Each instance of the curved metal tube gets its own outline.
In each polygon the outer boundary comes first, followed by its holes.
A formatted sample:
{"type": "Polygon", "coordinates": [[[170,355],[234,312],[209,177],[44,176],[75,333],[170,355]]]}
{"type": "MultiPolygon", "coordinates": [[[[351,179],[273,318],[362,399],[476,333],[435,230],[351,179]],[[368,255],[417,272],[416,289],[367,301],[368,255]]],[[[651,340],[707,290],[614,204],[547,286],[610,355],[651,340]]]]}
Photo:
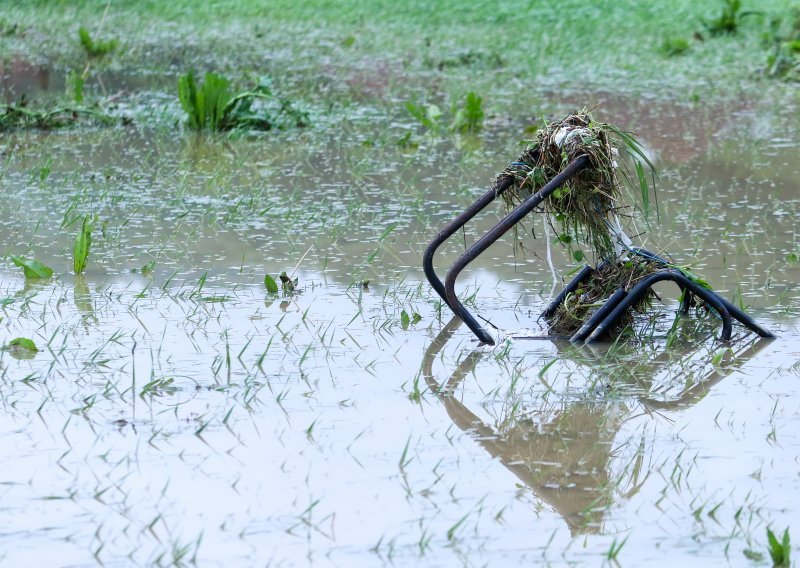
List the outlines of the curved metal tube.
{"type": "Polygon", "coordinates": [[[548,318],[553,315],[569,294],[573,293],[579,286],[591,276],[594,270],[590,265],[585,265],[579,272],[559,293],[541,314],[540,317],[548,318]]]}
{"type": "Polygon", "coordinates": [[[594,330],[596,326],[602,322],[608,315],[628,294],[623,288],[618,288],[595,312],[583,325],[578,331],[574,333],[570,339],[573,343],[585,340],[588,335],[594,330]]]}
{"type": "Polygon", "coordinates": [[[445,282],[445,293],[448,305],[458,317],[462,319],[479,339],[483,343],[494,345],[494,340],[491,336],[475,319],[469,311],[459,300],[455,291],[455,282],[461,271],[478,256],[482,253],[556,190],[574,175],[587,167],[591,160],[586,156],[579,156],[542,188],[517,207],[490,230],[459,257],[448,272],[445,282]]]}
{"type": "Polygon", "coordinates": [[[732,332],[731,316],[722,299],[713,292],[697,284],[677,270],[663,270],[650,275],[641,280],[634,286],[626,297],[620,301],[607,317],[601,322],[587,338],[587,342],[599,341],[607,330],[611,329],[622,316],[624,312],[628,309],[646,293],[648,289],[658,282],[665,281],[671,281],[688,290],[702,299],[718,312],[723,322],[723,327],[720,339],[726,341],[730,340],[732,332]]]}
{"type": "MultiPolygon", "coordinates": [[[[453,219],[428,245],[423,256],[423,270],[426,277],[433,288],[446,304],[453,309],[448,302],[444,285],[435,272],[433,265],[433,257],[438,247],[504,192],[513,184],[514,180],[511,176],[506,176],[499,179],[493,188],[487,191],[466,210],[453,219]]],[[[466,314],[465,322],[469,325],[471,329],[475,326],[480,327],[471,314],[466,314]]]]}

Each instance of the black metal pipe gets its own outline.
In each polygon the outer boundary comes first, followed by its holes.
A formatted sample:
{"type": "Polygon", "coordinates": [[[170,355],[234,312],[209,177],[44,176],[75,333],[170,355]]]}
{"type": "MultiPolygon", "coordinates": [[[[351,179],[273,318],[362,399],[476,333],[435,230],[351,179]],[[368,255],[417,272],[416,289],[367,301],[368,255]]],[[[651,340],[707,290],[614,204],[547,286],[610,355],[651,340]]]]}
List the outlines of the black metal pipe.
{"type": "Polygon", "coordinates": [[[588,157],[584,155],[579,157],[572,162],[561,172],[537,192],[524,201],[498,223],[459,257],[448,272],[445,282],[445,292],[447,303],[454,313],[462,319],[479,339],[483,343],[494,345],[494,341],[490,334],[481,326],[477,322],[466,307],[459,300],[455,291],[455,283],[458,276],[465,267],[508,231],[575,174],[586,168],[590,162],[588,157]]]}
{"type": "Polygon", "coordinates": [[[726,341],[730,340],[732,329],[731,316],[727,309],[723,300],[713,292],[699,285],[677,270],[661,270],[642,279],[633,287],[629,293],[594,330],[587,338],[586,342],[599,341],[607,331],[611,329],[622,316],[626,310],[643,297],[647,290],[659,281],[671,281],[690,291],[702,299],[718,312],[723,322],[723,327],[720,339],[726,341]]]}
{"type": "Polygon", "coordinates": [[[592,315],[583,325],[578,331],[574,333],[570,339],[571,342],[575,342],[584,341],[589,335],[607,316],[628,294],[623,288],[618,288],[592,315]]]}
{"type": "Polygon", "coordinates": [[[453,219],[428,245],[423,256],[423,271],[430,284],[445,303],[449,305],[446,297],[445,286],[435,272],[433,265],[433,258],[436,251],[443,243],[510,187],[515,180],[510,176],[504,176],[499,179],[493,188],[485,193],[468,208],[453,219]]]}
{"type": "Polygon", "coordinates": [[[731,315],[746,327],[758,335],[763,338],[773,339],[777,337],[772,333],[759,325],[749,316],[743,311],[721,296],[718,296],[721,301],[731,315]]]}
{"type": "Polygon", "coordinates": [[[574,292],[586,279],[590,277],[594,270],[591,266],[588,265],[583,268],[579,272],[561,291],[541,314],[541,316],[546,318],[552,316],[560,305],[568,295],[574,292]]]}
{"type": "MultiPolygon", "coordinates": [[[[715,293],[725,306],[732,317],[733,317],[746,327],[761,337],[771,339],[776,337],[772,332],[762,327],[742,310],[734,305],[723,297],[715,293]]],[[[641,256],[648,257],[662,264],[666,267],[676,266],[662,257],[644,248],[633,248],[634,253],[645,253],[641,256]]],[[[679,313],[687,314],[691,305],[692,295],[690,291],[684,288],[679,313]]]]}

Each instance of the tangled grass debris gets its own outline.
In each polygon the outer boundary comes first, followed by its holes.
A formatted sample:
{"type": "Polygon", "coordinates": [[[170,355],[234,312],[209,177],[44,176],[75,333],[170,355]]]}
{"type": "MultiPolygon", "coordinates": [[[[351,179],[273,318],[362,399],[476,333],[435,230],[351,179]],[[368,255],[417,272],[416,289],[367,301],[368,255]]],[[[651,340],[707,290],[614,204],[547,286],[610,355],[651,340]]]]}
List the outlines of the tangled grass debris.
{"type": "Polygon", "coordinates": [[[82,122],[88,122],[107,126],[117,123],[127,124],[127,119],[117,119],[103,112],[99,106],[88,106],[80,104],[72,105],[53,105],[41,108],[31,108],[27,100],[23,98],[17,103],[0,105],[0,131],[31,128],[42,129],[53,129],[70,127],[82,122]]]}
{"type": "Polygon", "coordinates": [[[643,162],[653,171],[653,166],[633,135],[612,125],[595,121],[587,109],[583,109],[559,121],[545,122],[533,140],[528,141],[526,150],[520,159],[509,166],[502,175],[511,175],[517,182],[503,194],[507,206],[514,207],[539,190],[579,156],[588,156],[591,166],[576,175],[554,193],[551,199],[546,200],[544,206],[547,222],[555,228],[560,242],[570,244],[575,241],[584,243],[591,248],[599,260],[615,260],[620,254],[620,248],[626,246],[619,219],[630,207],[627,203],[623,181],[639,190],[645,215],[649,215],[651,185],[645,173],[643,162]],[[634,160],[634,172],[630,171],[620,160],[621,152],[634,160]]]}
{"type": "MultiPolygon", "coordinates": [[[[646,217],[649,212],[651,191],[655,197],[654,174],[646,175],[645,168],[654,169],[636,138],[631,134],[612,125],[596,121],[586,108],[557,121],[546,122],[527,146],[521,158],[509,166],[501,175],[513,177],[514,183],[503,195],[508,207],[514,207],[541,189],[572,162],[582,156],[589,157],[589,167],[576,174],[544,202],[542,207],[546,223],[555,230],[557,241],[571,249],[573,245],[586,245],[594,253],[596,267],[591,276],[566,298],[548,319],[551,333],[558,335],[571,334],[577,331],[594,311],[619,288],[629,290],[645,277],[663,268],[680,270],[695,281],[706,286],[699,277],[675,265],[644,253],[635,247],[623,228],[622,218],[631,217],[630,188],[635,189],[641,199],[641,208],[646,217]]],[[[645,313],[652,305],[656,293],[650,290],[617,325],[625,327],[633,323],[636,313],[645,313]]],[[[572,256],[579,261],[585,257],[579,248],[572,256]]]]}

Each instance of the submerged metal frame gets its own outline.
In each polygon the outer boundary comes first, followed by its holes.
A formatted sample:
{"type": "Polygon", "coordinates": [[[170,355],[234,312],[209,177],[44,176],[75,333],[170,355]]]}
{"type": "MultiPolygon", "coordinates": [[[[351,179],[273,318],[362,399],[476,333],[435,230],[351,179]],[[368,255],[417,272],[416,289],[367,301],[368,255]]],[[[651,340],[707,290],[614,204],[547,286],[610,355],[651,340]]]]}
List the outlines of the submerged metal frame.
{"type": "MultiPolygon", "coordinates": [[[[456,280],[465,267],[474,260],[572,177],[590,165],[588,155],[578,157],[538,191],[523,201],[462,254],[449,269],[443,283],[434,270],[433,257],[439,247],[449,238],[514,184],[514,176],[507,174],[499,177],[494,186],[454,219],[430,242],[423,255],[423,270],[430,284],[455,315],[463,321],[483,344],[495,345],[495,340],[458,298],[455,289],[456,280]]],[[[759,325],[741,310],[708,288],[699,285],[661,257],[644,249],[630,249],[633,254],[653,260],[662,265],[660,269],[641,280],[629,290],[617,289],[569,340],[576,342],[581,341],[592,342],[602,340],[614,327],[625,311],[642,298],[654,284],[663,281],[674,281],[683,291],[679,312],[688,313],[693,295],[699,297],[718,313],[723,325],[720,340],[727,341],[732,337],[732,317],[762,338],[775,338],[774,334],[759,325]]],[[[587,264],[562,290],[541,315],[545,317],[552,315],[563,301],[594,273],[595,269],[587,264]]]]}

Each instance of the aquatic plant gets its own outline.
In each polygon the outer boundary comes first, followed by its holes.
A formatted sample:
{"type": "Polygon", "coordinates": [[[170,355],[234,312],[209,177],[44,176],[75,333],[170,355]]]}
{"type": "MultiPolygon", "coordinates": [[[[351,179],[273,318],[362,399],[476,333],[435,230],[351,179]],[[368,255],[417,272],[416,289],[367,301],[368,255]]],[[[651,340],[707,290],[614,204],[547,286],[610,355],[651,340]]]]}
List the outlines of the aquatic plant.
{"type": "Polygon", "coordinates": [[[10,255],[11,261],[17,266],[23,269],[23,273],[26,279],[37,279],[48,278],[53,275],[53,269],[46,265],[34,259],[30,260],[14,255],[10,255]]]}
{"type": "Polygon", "coordinates": [[[236,129],[265,131],[289,126],[300,127],[308,126],[309,122],[308,114],[296,108],[290,100],[277,96],[273,93],[268,79],[262,78],[253,88],[234,95],[231,91],[230,81],[226,78],[211,72],[205,74],[202,85],[195,80],[194,72],[190,70],[179,78],[178,87],[178,95],[181,105],[187,116],[187,124],[191,129],[198,130],[224,131],[236,129]]]}
{"type": "Polygon", "coordinates": [[[115,51],[118,46],[118,40],[114,38],[105,40],[97,39],[92,38],[89,32],[85,27],[81,26],[78,31],[79,41],[84,50],[89,57],[102,57],[115,51]]]}
{"type": "Polygon", "coordinates": [[[474,133],[482,129],[485,115],[483,107],[483,99],[474,92],[469,92],[460,106],[453,104],[453,113],[454,117],[451,126],[451,131],[462,133],[474,133]]]}
{"type": "MultiPolygon", "coordinates": [[[[452,119],[449,126],[445,127],[444,114],[440,107],[434,103],[423,106],[410,101],[405,105],[410,115],[414,118],[427,130],[435,134],[445,129],[458,133],[474,133],[482,130],[485,114],[482,97],[473,92],[468,92],[462,102],[454,102],[451,106],[450,112],[452,119]]],[[[409,142],[405,139],[404,143],[409,142]]]]}
{"type": "Polygon", "coordinates": [[[75,240],[73,247],[73,266],[75,274],[79,274],[83,272],[86,266],[91,244],[92,222],[90,215],[86,215],[83,220],[80,231],[75,240]]]}
{"type": "Polygon", "coordinates": [[[787,567],[791,565],[791,550],[790,537],[788,528],[784,531],[781,541],[777,537],[768,526],[767,530],[768,548],[771,559],[774,567],[787,567]]]}
{"type": "Polygon", "coordinates": [[[270,274],[266,274],[264,279],[264,283],[265,287],[270,294],[277,294],[279,290],[278,286],[274,278],[270,274]]]}

